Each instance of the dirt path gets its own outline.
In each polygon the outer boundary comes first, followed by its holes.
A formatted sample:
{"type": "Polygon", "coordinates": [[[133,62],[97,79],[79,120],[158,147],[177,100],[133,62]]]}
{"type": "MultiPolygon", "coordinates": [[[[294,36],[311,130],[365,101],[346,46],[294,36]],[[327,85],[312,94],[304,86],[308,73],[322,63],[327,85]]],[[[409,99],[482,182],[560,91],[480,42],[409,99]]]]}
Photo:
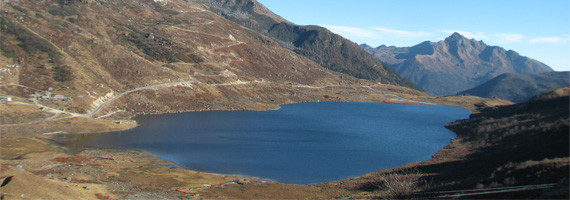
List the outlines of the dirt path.
{"type": "MultiPolygon", "coordinates": [[[[37,99],[33,99],[33,104],[22,102],[13,102],[17,104],[35,105],[47,112],[54,113],[55,115],[47,118],[25,123],[5,124],[0,124],[0,127],[11,126],[28,125],[58,120],[67,119],[78,117],[94,118],[94,115],[98,113],[107,105],[122,97],[139,91],[146,90],[150,90],[154,89],[171,87],[182,86],[192,88],[194,84],[200,83],[201,84],[205,84],[207,83],[202,83],[195,78],[196,77],[191,76],[192,80],[188,81],[184,81],[168,83],[164,83],[160,84],[138,87],[128,91],[123,92],[97,105],[93,110],[86,114],[69,112],[53,108],[40,104],[37,99]],[[62,114],[69,115],[64,117],[57,117],[62,114]]],[[[239,80],[231,82],[216,84],[207,84],[215,87],[222,86],[238,85],[253,84],[265,83],[268,81],[244,81],[239,80]]],[[[220,77],[235,76],[234,72],[228,71],[224,71],[224,73],[216,75],[197,75],[197,76],[220,77]]],[[[113,113],[108,113],[102,116],[107,116],[113,113]]]]}
{"type": "MultiPolygon", "coordinates": [[[[11,126],[28,125],[51,121],[73,118],[78,117],[94,118],[94,115],[98,114],[105,106],[126,95],[140,91],[162,88],[180,86],[184,86],[192,88],[192,84],[201,83],[194,76],[190,76],[192,80],[152,85],[134,88],[134,89],[115,95],[111,98],[100,103],[94,103],[94,107],[90,112],[85,114],[69,112],[49,107],[41,104],[35,99],[33,100],[33,104],[47,111],[55,114],[54,116],[38,120],[31,122],[11,124],[0,124],[0,127],[5,126],[11,126]],[[61,114],[66,114],[70,116],[57,118],[61,114]]],[[[182,28],[174,26],[171,27],[182,31],[205,35],[222,39],[222,40],[233,41],[232,43],[218,47],[212,48],[201,48],[201,50],[207,53],[212,54],[224,55],[227,53],[215,52],[217,50],[226,48],[230,48],[234,46],[245,44],[245,42],[236,40],[233,36],[225,37],[204,33],[197,31],[182,28]]],[[[220,86],[237,85],[261,83],[266,81],[242,81],[238,80],[233,82],[216,84],[208,84],[215,87],[220,86]]],[[[217,75],[196,75],[199,76],[217,77],[226,76],[237,76],[232,71],[224,71],[224,73],[217,75]]],[[[235,61],[242,61],[243,59],[233,54],[227,54],[234,58],[232,61],[221,63],[225,66],[228,66],[230,62],[235,61]]],[[[114,112],[103,115],[104,117],[112,114],[114,112]]],[[[28,104],[23,102],[14,102],[21,104],[28,104]]],[[[28,86],[18,85],[19,86],[29,88],[28,86]]]]}
{"type": "Polygon", "coordinates": [[[192,84],[198,82],[198,81],[194,79],[195,80],[178,82],[160,84],[141,87],[136,88],[122,93],[117,95],[110,99],[102,103],[89,113],[82,116],[91,118],[97,113],[106,105],[124,96],[138,91],[154,89],[166,87],[182,86],[186,86],[192,88],[192,84]]]}

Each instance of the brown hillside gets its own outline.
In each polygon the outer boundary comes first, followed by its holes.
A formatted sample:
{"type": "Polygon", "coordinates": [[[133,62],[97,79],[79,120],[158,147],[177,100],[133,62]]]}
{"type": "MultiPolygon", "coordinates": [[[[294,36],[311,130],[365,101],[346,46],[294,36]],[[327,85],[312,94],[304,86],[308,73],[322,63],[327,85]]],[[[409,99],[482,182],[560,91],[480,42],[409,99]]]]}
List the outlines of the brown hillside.
{"type": "Polygon", "coordinates": [[[351,76],[364,79],[377,81],[386,84],[398,85],[416,89],[420,89],[409,81],[399,76],[392,69],[378,61],[355,43],[348,40],[322,27],[316,26],[300,26],[284,20],[277,15],[268,10],[256,0],[203,0],[209,4],[208,8],[226,18],[265,35],[269,37],[278,43],[283,47],[288,49],[315,62],[325,68],[351,76]]]}
{"type": "MultiPolygon", "coordinates": [[[[42,108],[43,115],[56,114],[50,120],[62,120],[78,117],[105,119],[126,119],[138,114],[177,112],[204,110],[273,109],[279,104],[309,101],[364,101],[393,102],[393,98],[449,103],[456,105],[472,105],[487,100],[479,99],[474,102],[448,102],[456,100],[440,99],[412,89],[359,79],[328,70],[311,60],[279,45],[274,40],[230,21],[206,9],[211,4],[180,0],[159,1],[149,0],[125,1],[63,0],[39,1],[24,0],[3,2],[0,19],[2,23],[1,47],[0,95],[11,97],[18,103],[42,108]]],[[[346,54],[353,60],[359,60],[361,54],[346,54]]]]}
{"type": "Polygon", "coordinates": [[[116,199],[199,198],[275,198],[331,198],[361,193],[341,187],[292,185],[257,181],[250,185],[233,184],[238,177],[206,173],[169,167],[170,163],[139,151],[77,148],[62,145],[69,140],[68,133],[80,137],[95,137],[90,134],[77,134],[123,130],[137,126],[130,118],[135,115],[208,110],[264,110],[277,108],[280,104],[311,101],[354,101],[412,103],[395,99],[430,102],[463,106],[473,110],[510,102],[465,96],[437,97],[410,88],[359,79],[329,70],[309,59],[281,46],[270,38],[244,27],[206,9],[210,5],[188,0],[17,0],[0,1],[0,97],[0,181],[6,181],[0,192],[0,197],[8,199],[116,199]],[[257,191],[243,195],[245,189],[257,191]],[[227,187],[231,192],[217,191],[227,187]]]}
{"type": "MultiPolygon", "coordinates": [[[[217,106],[221,109],[230,109],[228,105],[212,104],[212,100],[226,101],[233,94],[227,90],[247,90],[250,85],[273,92],[253,92],[248,99],[262,104],[274,104],[276,99],[283,103],[289,102],[280,95],[295,93],[293,85],[309,85],[314,86],[337,85],[341,82],[354,83],[358,80],[348,77],[342,80],[339,75],[329,72],[313,62],[279,46],[266,37],[246,29],[202,8],[200,4],[183,1],[156,2],[151,0],[128,1],[23,1],[2,4],[2,84],[0,88],[2,94],[24,99],[33,95],[47,97],[58,95],[69,97],[66,102],[54,101],[50,98],[37,98],[40,104],[60,110],[96,116],[117,112],[117,116],[126,114],[172,112],[210,108],[217,106]],[[193,105],[178,105],[164,99],[192,103],[193,105]],[[153,104],[152,108],[140,108],[140,104],[153,104]],[[136,98],[136,102],[129,104],[129,98],[136,98]]],[[[240,109],[253,108],[243,104],[240,109]]]]}

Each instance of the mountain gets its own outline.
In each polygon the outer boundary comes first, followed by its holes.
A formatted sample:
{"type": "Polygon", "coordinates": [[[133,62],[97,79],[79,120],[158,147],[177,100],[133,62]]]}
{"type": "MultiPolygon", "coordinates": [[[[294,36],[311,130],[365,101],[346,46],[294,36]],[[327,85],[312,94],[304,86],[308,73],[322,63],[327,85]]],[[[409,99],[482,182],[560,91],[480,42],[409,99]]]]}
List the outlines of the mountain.
{"type": "Polygon", "coordinates": [[[298,101],[311,100],[297,86],[319,86],[359,80],[349,77],[339,78],[339,74],[328,71],[312,61],[281,47],[271,39],[241,26],[205,9],[206,5],[192,1],[176,0],[163,1],[153,0],[126,1],[56,0],[43,1],[23,0],[2,3],[1,63],[1,79],[0,95],[23,99],[34,95],[39,105],[93,117],[109,117],[130,116],[134,114],[176,112],[207,109],[263,109],[270,105],[298,101]],[[54,99],[58,94],[71,101],[58,101],[54,99]]]}
{"type": "MultiPolygon", "coordinates": [[[[39,107],[63,118],[77,116],[92,120],[101,119],[128,119],[135,115],[203,110],[254,110],[275,108],[281,104],[311,101],[389,101],[396,96],[402,97],[427,94],[398,85],[414,86],[374,59],[357,45],[318,27],[299,27],[274,14],[255,1],[241,0],[222,1],[188,0],[141,0],[133,1],[111,0],[48,0],[44,1],[22,0],[14,1],[1,1],[0,68],[0,96],[7,96],[32,108],[39,107]],[[257,17],[248,26],[272,30],[263,35],[228,19],[251,19],[249,15],[257,17]],[[284,48],[282,42],[268,36],[281,34],[293,37],[294,48],[284,48]],[[347,75],[327,69],[323,66],[353,75],[347,75]],[[211,9],[224,10],[221,15],[211,9]],[[277,31],[282,28],[292,31],[277,31]]],[[[10,123],[18,119],[6,118],[10,123]]],[[[57,117],[49,120],[61,120],[57,117]]]]}
{"type": "Polygon", "coordinates": [[[360,47],[356,44],[322,27],[316,26],[299,26],[287,21],[270,11],[261,4],[255,0],[209,0],[210,10],[219,14],[237,23],[270,37],[283,47],[291,50],[298,54],[308,58],[322,66],[333,71],[339,72],[359,78],[377,81],[387,84],[401,85],[412,88],[420,89],[413,84],[397,75],[392,69],[384,65],[376,60],[360,47]]]}
{"type": "Polygon", "coordinates": [[[570,85],[570,72],[545,72],[547,73],[533,74],[522,74],[506,73],[496,77],[485,83],[477,87],[458,93],[460,95],[471,95],[489,98],[499,98],[519,103],[528,101],[531,98],[545,91],[556,88],[565,87],[570,85]]]}
{"type": "Polygon", "coordinates": [[[435,42],[426,41],[411,47],[388,47],[383,45],[375,48],[365,45],[361,45],[364,49],[370,53],[376,58],[393,68],[399,75],[408,79],[412,82],[431,94],[442,95],[453,95],[459,92],[475,87],[495,77],[504,73],[517,73],[534,74],[553,71],[550,67],[538,61],[520,55],[516,52],[511,50],[506,50],[497,46],[488,46],[484,42],[466,38],[458,33],[454,33],[443,41],[435,42]]]}
{"type": "MultiPolygon", "coordinates": [[[[213,110],[261,110],[276,109],[282,104],[303,102],[334,101],[350,102],[357,101],[402,103],[425,102],[460,105],[474,110],[507,102],[471,96],[438,97],[406,87],[377,83],[401,79],[380,65],[370,69],[371,73],[361,75],[377,75],[373,82],[326,69],[314,60],[319,54],[306,57],[297,53],[311,48],[309,44],[332,48],[339,45],[355,51],[327,50],[342,55],[335,63],[358,62],[360,58],[371,58],[341,38],[324,31],[313,31],[304,26],[299,28],[317,35],[297,42],[299,47],[284,48],[283,42],[229,20],[211,11],[211,1],[190,0],[0,0],[0,106],[1,154],[0,179],[4,179],[1,198],[60,199],[146,199],[204,198],[209,199],[232,198],[283,198],[294,199],[307,198],[320,199],[347,198],[346,194],[361,195],[370,191],[355,190],[355,184],[324,186],[314,185],[303,186],[259,181],[235,181],[239,176],[217,175],[172,167],[173,163],[167,162],[140,151],[75,147],[73,141],[80,143],[98,135],[85,133],[119,131],[136,127],[137,123],[131,119],[136,115],[213,110]],[[231,190],[226,198],[221,190],[231,190]]],[[[290,24],[258,6],[253,10],[285,25],[290,24]]],[[[233,15],[240,16],[254,15],[237,10],[233,15]]],[[[341,55],[319,55],[330,59],[341,55]]],[[[365,61],[374,66],[379,61],[365,61]]],[[[438,169],[450,169],[443,166],[438,169]]]]}

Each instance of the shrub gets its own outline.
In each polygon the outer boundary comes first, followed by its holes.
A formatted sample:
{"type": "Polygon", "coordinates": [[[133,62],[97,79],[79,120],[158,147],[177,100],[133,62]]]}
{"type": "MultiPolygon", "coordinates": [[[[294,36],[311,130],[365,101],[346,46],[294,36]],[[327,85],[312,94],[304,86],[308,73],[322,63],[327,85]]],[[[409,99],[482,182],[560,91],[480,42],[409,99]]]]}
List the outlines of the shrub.
{"type": "Polygon", "coordinates": [[[422,177],[420,171],[416,168],[408,168],[398,171],[393,171],[389,173],[381,175],[380,178],[381,180],[377,186],[381,189],[387,190],[388,198],[393,199],[407,199],[412,197],[417,191],[428,187],[428,183],[419,179],[422,177]]]}
{"type": "Polygon", "coordinates": [[[22,34],[22,35],[17,36],[17,39],[21,41],[22,42],[19,46],[29,53],[35,53],[38,51],[50,53],[55,51],[52,46],[48,42],[43,39],[33,35],[22,34]]]}
{"type": "Polygon", "coordinates": [[[132,43],[141,50],[152,59],[170,63],[181,61],[184,62],[188,62],[199,63],[204,62],[202,58],[196,55],[192,54],[183,54],[188,50],[174,46],[172,41],[166,38],[156,35],[149,33],[145,34],[138,31],[134,28],[131,28],[132,32],[126,36],[125,35],[126,40],[132,43]]]}
{"type": "Polygon", "coordinates": [[[72,72],[70,71],[68,66],[57,66],[53,68],[53,79],[59,82],[64,82],[72,80],[72,72]]]}
{"type": "Polygon", "coordinates": [[[10,46],[7,41],[9,40],[4,36],[0,34],[0,50],[4,56],[10,58],[14,57],[15,53],[15,52],[10,46]]]}
{"type": "MultiPolygon", "coordinates": [[[[8,44],[4,44],[7,39],[6,36],[7,35],[11,35],[17,37],[15,38],[21,42],[17,45],[31,55],[40,52],[47,53],[50,58],[55,62],[60,57],[59,53],[56,48],[45,39],[34,34],[23,27],[4,17],[0,17],[1,28],[1,32],[7,34],[2,37],[3,41],[2,48],[8,47],[8,44]]],[[[3,49],[3,54],[6,56],[13,56],[13,50],[9,50],[5,51],[3,49]]]]}

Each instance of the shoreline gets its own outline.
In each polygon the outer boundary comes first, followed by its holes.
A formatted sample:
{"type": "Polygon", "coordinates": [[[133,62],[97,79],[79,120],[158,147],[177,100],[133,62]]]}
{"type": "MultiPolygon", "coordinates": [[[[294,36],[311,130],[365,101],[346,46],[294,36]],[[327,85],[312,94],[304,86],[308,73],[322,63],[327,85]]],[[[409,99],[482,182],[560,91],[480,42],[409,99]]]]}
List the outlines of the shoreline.
{"type": "MultiPolygon", "coordinates": [[[[151,151],[139,149],[135,149],[123,147],[110,147],[103,144],[99,145],[88,145],[84,144],[86,141],[79,140],[79,142],[69,142],[61,145],[72,148],[97,149],[103,150],[107,149],[126,150],[124,151],[134,150],[141,151],[169,162],[174,164],[176,168],[188,170],[197,171],[218,175],[240,177],[257,180],[265,182],[273,182],[289,184],[306,185],[325,184],[323,183],[342,181],[348,179],[357,178],[376,171],[389,169],[393,167],[375,169],[372,171],[366,172],[359,175],[351,176],[347,178],[323,182],[307,183],[292,183],[282,182],[268,178],[258,177],[254,175],[242,174],[232,174],[216,172],[204,171],[189,168],[178,164],[178,160],[162,156],[151,151]]],[[[442,105],[444,104],[436,104],[432,103],[426,104],[425,102],[411,101],[405,101],[409,103],[400,103],[400,100],[396,103],[372,102],[360,102],[309,102],[291,103],[279,105],[279,108],[275,109],[261,110],[254,110],[259,112],[266,111],[272,111],[282,109],[284,106],[298,104],[325,103],[349,103],[382,104],[405,105],[442,105]]],[[[164,114],[152,114],[138,115],[131,120],[136,121],[136,117],[151,115],[175,115],[179,113],[166,113],[164,114]]],[[[97,137],[104,134],[112,134],[117,132],[105,132],[103,133],[88,133],[90,136],[97,137]]],[[[432,157],[444,148],[446,146],[452,143],[449,142],[428,156],[432,157]]],[[[411,161],[402,165],[416,162],[420,162],[431,159],[427,157],[422,160],[411,161]]],[[[450,139],[450,141],[457,138],[457,134],[449,130],[453,135],[450,139]]],[[[214,112],[232,112],[237,110],[220,110],[214,112]]],[[[67,137],[75,138],[74,134],[66,134],[67,137]]],[[[463,107],[452,105],[444,105],[445,106],[459,107],[463,109],[463,107]]],[[[466,118],[459,118],[449,122],[465,119],[466,118]]],[[[206,111],[191,111],[194,112],[208,112],[206,111]]],[[[241,111],[253,111],[251,110],[238,110],[241,111]]],[[[138,126],[142,125],[137,121],[138,126]]],[[[78,136],[78,138],[83,138],[82,136],[78,136]]],[[[445,124],[441,126],[445,128],[445,124]]],[[[74,141],[74,139],[70,140],[74,141]]]]}
{"type": "MultiPolygon", "coordinates": [[[[137,152],[145,157],[152,158],[148,160],[161,160],[155,165],[165,165],[171,168],[176,169],[186,170],[215,175],[229,177],[236,177],[236,179],[243,179],[256,180],[260,181],[277,183],[278,181],[273,180],[265,178],[257,177],[249,175],[241,174],[229,174],[201,171],[186,168],[178,164],[176,161],[167,159],[146,150],[125,148],[98,146],[77,144],[80,145],[76,147],[72,147],[66,144],[61,144],[55,143],[53,144],[58,146],[72,148],[74,152],[79,154],[84,151],[88,152],[95,151],[100,151],[111,154],[113,153],[132,152],[137,152]]],[[[99,134],[108,134],[106,133],[96,133],[99,134]]]]}
{"type": "MultiPolygon", "coordinates": [[[[122,149],[96,153],[89,151],[70,152],[70,147],[48,143],[55,142],[52,138],[60,133],[91,136],[95,133],[101,133],[126,130],[139,126],[133,119],[127,120],[90,119],[79,117],[61,120],[45,122],[28,126],[0,127],[1,134],[2,166],[0,176],[15,176],[19,181],[23,177],[44,184],[54,184],[49,191],[39,192],[16,189],[3,188],[3,193],[16,195],[20,192],[31,198],[57,198],[64,194],[74,198],[92,198],[95,194],[106,195],[113,198],[125,198],[131,195],[154,194],[173,195],[172,198],[189,197],[221,198],[219,190],[228,187],[232,188],[245,187],[249,185],[272,191],[273,195],[287,195],[291,198],[335,198],[351,192],[344,186],[334,186],[339,183],[364,178],[367,174],[345,180],[304,185],[288,184],[276,182],[270,182],[253,179],[237,184],[239,177],[221,174],[217,174],[174,168],[162,165],[155,165],[157,160],[166,160],[145,151],[146,157],[127,149],[122,149]],[[294,188],[299,193],[293,194],[285,194],[275,188],[294,188]],[[87,183],[93,189],[87,192],[82,192],[87,183]],[[158,181],[160,187],[153,186],[152,180],[158,181]],[[60,192],[52,193],[63,188],[70,193],[60,192]],[[65,167],[63,171],[57,169],[64,166],[76,166],[71,168],[65,167]],[[231,185],[220,185],[231,181],[231,185]],[[115,123],[117,120],[125,123],[115,123]]],[[[10,184],[12,188],[34,188],[30,184],[16,181],[10,184]]],[[[376,100],[375,103],[395,103],[388,100],[376,100]]],[[[455,102],[438,104],[458,106],[455,102]]],[[[231,198],[240,198],[237,193],[231,198]]],[[[469,110],[474,110],[466,106],[460,106],[469,110]]],[[[156,198],[159,196],[145,196],[151,198],[156,198]]],[[[17,108],[4,109],[10,111],[17,108]]],[[[281,105],[273,108],[279,109],[281,105]]]]}

